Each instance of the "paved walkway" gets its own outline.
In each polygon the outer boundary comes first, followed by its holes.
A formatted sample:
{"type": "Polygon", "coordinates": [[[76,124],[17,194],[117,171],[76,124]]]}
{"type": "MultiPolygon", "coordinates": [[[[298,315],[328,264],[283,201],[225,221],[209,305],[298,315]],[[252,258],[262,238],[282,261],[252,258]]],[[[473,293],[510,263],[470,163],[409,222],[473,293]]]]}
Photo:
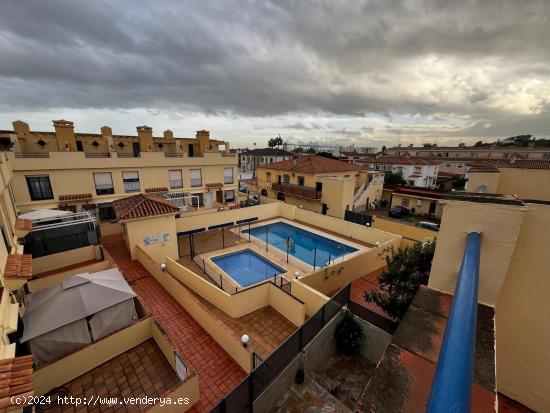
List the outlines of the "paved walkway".
{"type": "Polygon", "coordinates": [[[124,241],[119,235],[103,237],[102,242],[106,250],[130,284],[147,310],[162,327],[179,351],[185,362],[189,363],[199,376],[200,394],[200,399],[190,412],[208,412],[234,387],[247,375],[240,367],[212,338],[172,297],[148,272],[138,261],[132,261],[124,241]]]}

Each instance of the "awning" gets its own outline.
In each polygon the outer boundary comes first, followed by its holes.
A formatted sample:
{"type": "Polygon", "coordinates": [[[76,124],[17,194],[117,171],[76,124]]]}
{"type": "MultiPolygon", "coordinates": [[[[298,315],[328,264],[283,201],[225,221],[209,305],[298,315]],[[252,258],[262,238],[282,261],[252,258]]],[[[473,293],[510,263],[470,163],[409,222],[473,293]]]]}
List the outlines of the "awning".
{"type": "Polygon", "coordinates": [[[19,215],[19,218],[25,219],[36,220],[44,219],[49,218],[54,218],[68,216],[74,213],[70,211],[66,211],[51,209],[39,209],[30,212],[19,215]]]}

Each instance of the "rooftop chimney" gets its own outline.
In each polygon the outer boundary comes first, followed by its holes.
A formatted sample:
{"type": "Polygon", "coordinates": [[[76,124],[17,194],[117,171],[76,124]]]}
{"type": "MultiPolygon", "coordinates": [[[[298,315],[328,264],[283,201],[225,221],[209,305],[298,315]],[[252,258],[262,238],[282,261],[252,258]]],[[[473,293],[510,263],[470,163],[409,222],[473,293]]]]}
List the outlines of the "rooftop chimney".
{"type": "Polygon", "coordinates": [[[59,120],[52,120],[54,126],[58,144],[59,151],[76,151],[76,141],[74,131],[74,126],[73,122],[61,119],[59,120]]]}
{"type": "Polygon", "coordinates": [[[164,138],[165,139],[170,140],[174,139],[173,132],[170,130],[165,130],[163,134],[164,138]]]}
{"type": "Polygon", "coordinates": [[[111,128],[107,126],[104,126],[100,128],[102,137],[112,137],[112,130],[111,128]]]}
{"type": "Polygon", "coordinates": [[[209,142],[210,138],[209,137],[209,131],[205,130],[198,130],[200,131],[196,131],[196,138],[198,141],[199,147],[199,151],[201,154],[208,151],[209,146],[209,142]]]}
{"type": "Polygon", "coordinates": [[[16,134],[26,134],[30,133],[30,129],[28,123],[19,120],[12,122],[13,128],[16,134]]]}
{"type": "Polygon", "coordinates": [[[143,152],[152,151],[153,145],[153,135],[152,128],[148,126],[145,125],[137,127],[138,139],[139,137],[140,151],[143,152]]]}

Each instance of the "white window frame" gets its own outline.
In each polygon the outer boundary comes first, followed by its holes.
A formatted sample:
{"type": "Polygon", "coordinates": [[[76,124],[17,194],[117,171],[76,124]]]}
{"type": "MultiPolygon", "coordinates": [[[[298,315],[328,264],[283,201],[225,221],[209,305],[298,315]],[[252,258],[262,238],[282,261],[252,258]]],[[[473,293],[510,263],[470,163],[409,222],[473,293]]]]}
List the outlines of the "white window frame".
{"type": "Polygon", "coordinates": [[[202,170],[200,169],[190,169],[190,175],[191,183],[191,187],[202,187],[202,170]],[[199,178],[192,176],[198,171],[199,178]],[[198,186],[197,184],[198,181],[198,186]]]}

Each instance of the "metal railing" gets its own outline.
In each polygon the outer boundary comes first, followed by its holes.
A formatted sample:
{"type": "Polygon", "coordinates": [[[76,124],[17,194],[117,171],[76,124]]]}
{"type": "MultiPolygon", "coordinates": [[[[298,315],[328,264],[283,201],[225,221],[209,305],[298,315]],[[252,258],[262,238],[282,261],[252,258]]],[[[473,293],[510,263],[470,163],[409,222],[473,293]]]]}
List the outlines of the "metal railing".
{"type": "Polygon", "coordinates": [[[326,325],[335,317],[348,302],[352,284],[347,284],[311,317],[272,353],[265,360],[257,359],[253,353],[255,367],[252,372],[215,406],[210,413],[253,413],[253,406],[254,402],[283,370],[289,365],[326,325]]]}
{"type": "Polygon", "coordinates": [[[38,152],[30,153],[16,152],[15,154],[15,158],[50,158],[50,153],[48,152],[38,152]]]}
{"type": "Polygon", "coordinates": [[[283,183],[272,183],[271,188],[274,191],[280,192],[306,198],[313,199],[322,199],[322,191],[317,191],[315,188],[298,185],[283,183]]]}
{"type": "Polygon", "coordinates": [[[180,157],[184,157],[184,153],[183,152],[179,153],[171,152],[165,152],[164,155],[165,157],[170,158],[180,157]]]}
{"type": "Polygon", "coordinates": [[[466,245],[452,303],[451,308],[428,403],[427,413],[463,412],[471,412],[473,374],[475,355],[476,327],[480,256],[481,234],[477,232],[470,232],[467,237],[466,245]]]}
{"type": "Polygon", "coordinates": [[[120,158],[138,158],[142,155],[140,153],[126,152],[117,152],[117,157],[120,158]]]}
{"type": "Polygon", "coordinates": [[[138,182],[124,182],[124,188],[125,192],[139,192],[140,190],[140,183],[138,182]]]}
{"type": "Polygon", "coordinates": [[[85,157],[88,158],[110,158],[111,156],[110,152],[100,153],[93,153],[85,152],[85,157]]]}
{"type": "Polygon", "coordinates": [[[111,184],[96,184],[95,187],[97,196],[98,195],[103,195],[114,194],[114,186],[111,184]]]}

